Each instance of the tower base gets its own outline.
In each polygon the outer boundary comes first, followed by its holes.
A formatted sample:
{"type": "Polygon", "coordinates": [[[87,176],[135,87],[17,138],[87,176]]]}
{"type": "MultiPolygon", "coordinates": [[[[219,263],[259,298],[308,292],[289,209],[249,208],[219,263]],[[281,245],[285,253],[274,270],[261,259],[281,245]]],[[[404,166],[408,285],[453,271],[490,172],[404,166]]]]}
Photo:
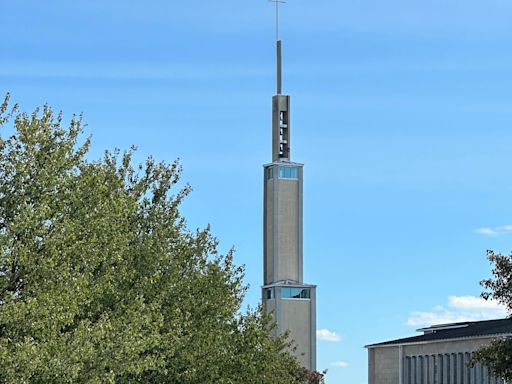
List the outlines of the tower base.
{"type": "Polygon", "coordinates": [[[285,281],[264,286],[262,289],[263,305],[266,312],[272,315],[277,325],[274,331],[276,336],[281,335],[288,331],[290,339],[293,343],[295,349],[290,351],[304,368],[312,371],[316,370],[316,286],[289,281],[285,281]]]}

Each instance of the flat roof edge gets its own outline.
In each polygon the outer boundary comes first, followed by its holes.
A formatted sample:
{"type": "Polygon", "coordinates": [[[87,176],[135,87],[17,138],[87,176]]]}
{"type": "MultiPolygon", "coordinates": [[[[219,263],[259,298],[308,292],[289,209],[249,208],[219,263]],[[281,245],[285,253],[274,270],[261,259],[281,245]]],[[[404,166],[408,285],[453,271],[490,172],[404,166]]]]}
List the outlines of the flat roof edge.
{"type": "Polygon", "coordinates": [[[441,339],[429,340],[406,342],[401,343],[399,342],[392,342],[394,341],[372,344],[364,346],[364,348],[368,349],[372,348],[391,347],[397,346],[396,347],[408,345],[419,345],[423,344],[436,343],[450,341],[459,341],[471,339],[495,338],[500,337],[512,337],[512,332],[508,332],[502,333],[483,335],[471,336],[462,337],[446,338],[441,339]]]}

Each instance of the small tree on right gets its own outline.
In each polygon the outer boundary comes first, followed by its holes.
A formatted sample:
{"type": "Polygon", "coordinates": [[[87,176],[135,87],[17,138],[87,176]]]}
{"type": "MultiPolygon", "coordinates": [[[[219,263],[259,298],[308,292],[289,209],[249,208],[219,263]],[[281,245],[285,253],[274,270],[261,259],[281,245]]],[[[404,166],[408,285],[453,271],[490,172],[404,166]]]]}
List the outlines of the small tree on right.
{"type": "MultiPolygon", "coordinates": [[[[506,306],[509,313],[512,313],[512,255],[505,255],[489,250],[487,253],[487,257],[493,267],[492,274],[492,278],[481,281],[481,285],[486,289],[481,296],[487,300],[492,299],[506,306]]],[[[489,368],[495,375],[507,381],[512,381],[512,337],[496,339],[489,345],[478,350],[474,355],[472,360],[472,364],[479,362],[489,368]]]]}

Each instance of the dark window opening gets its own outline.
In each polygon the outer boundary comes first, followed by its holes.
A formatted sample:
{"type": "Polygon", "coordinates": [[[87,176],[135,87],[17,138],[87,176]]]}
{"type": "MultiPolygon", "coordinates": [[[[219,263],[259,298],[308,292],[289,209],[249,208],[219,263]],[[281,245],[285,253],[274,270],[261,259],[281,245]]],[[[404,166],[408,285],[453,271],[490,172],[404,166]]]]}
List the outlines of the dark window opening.
{"type": "Polygon", "coordinates": [[[309,288],[282,288],[281,291],[282,298],[304,299],[310,299],[311,297],[311,292],[309,288]]]}

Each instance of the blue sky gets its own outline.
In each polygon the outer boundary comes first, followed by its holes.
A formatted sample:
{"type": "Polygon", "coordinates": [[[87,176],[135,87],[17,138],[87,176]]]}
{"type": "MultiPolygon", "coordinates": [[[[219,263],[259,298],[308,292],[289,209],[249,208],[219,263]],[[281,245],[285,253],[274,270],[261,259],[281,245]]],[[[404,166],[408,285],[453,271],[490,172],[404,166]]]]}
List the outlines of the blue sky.
{"type": "MultiPolygon", "coordinates": [[[[305,163],[304,226],[305,281],[318,284],[318,368],[329,368],[328,384],[361,384],[367,382],[366,344],[414,334],[416,328],[438,321],[487,318],[504,314],[497,307],[479,302],[479,281],[491,273],[484,254],[488,248],[507,253],[511,250],[512,225],[512,129],[512,50],[511,2],[507,1],[444,0],[418,1],[289,0],[282,10],[281,36],[284,44],[284,91],[292,95],[292,160],[305,163]]],[[[184,167],[183,179],[195,189],[182,207],[192,229],[210,223],[224,251],[234,245],[237,263],[247,266],[246,282],[251,285],[246,304],[257,305],[262,276],[262,164],[271,161],[271,97],[274,92],[274,8],[264,0],[242,2],[231,0],[185,2],[150,0],[144,2],[109,0],[3,1],[0,17],[0,95],[9,91],[26,111],[47,102],[68,116],[84,111],[87,134],[93,135],[92,159],[107,149],[139,146],[138,161],[149,155],[169,162],[179,157],[184,167]]]]}

